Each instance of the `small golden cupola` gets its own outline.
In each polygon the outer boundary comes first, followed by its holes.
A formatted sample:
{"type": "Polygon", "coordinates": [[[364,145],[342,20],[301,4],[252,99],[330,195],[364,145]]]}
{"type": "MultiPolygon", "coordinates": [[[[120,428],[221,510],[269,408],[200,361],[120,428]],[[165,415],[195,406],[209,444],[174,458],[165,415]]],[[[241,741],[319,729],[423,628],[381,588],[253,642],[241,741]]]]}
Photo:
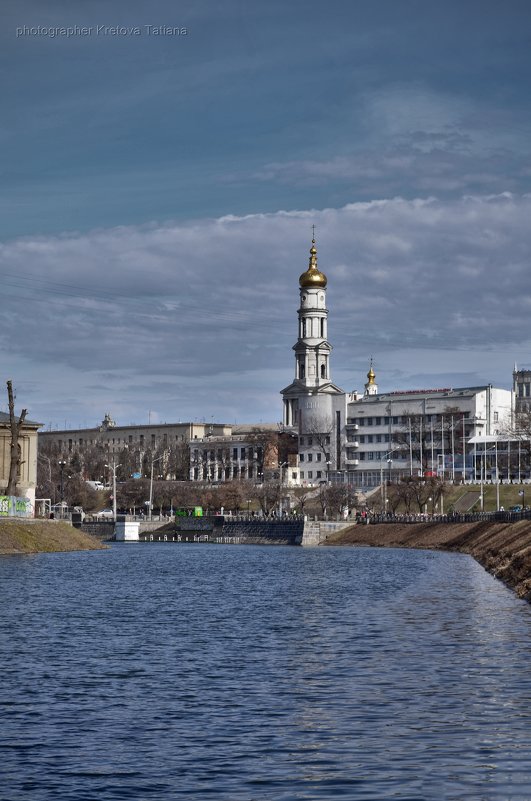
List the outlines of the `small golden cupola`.
{"type": "Polygon", "coordinates": [[[367,382],[365,385],[365,396],[378,395],[378,386],[375,380],[376,376],[373,367],[373,361],[372,357],[371,357],[369,370],[367,374],[367,382]]]}
{"type": "Polygon", "coordinates": [[[301,288],[320,287],[325,288],[327,284],[327,279],[325,274],[319,271],[317,264],[317,250],[315,246],[315,240],[313,237],[310,251],[309,268],[299,277],[299,283],[301,288]]]}

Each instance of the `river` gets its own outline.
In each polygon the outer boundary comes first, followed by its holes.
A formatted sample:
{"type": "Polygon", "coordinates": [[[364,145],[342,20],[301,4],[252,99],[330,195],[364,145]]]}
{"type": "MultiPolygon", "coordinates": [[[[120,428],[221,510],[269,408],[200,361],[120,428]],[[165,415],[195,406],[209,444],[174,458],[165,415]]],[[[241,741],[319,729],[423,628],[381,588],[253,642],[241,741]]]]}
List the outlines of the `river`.
{"type": "Polygon", "coordinates": [[[531,610],[467,556],[435,552],[360,548],[311,549],[262,546],[116,544],[108,551],[0,558],[0,798],[4,801],[165,801],[171,799],[226,801],[302,801],[331,799],[433,801],[528,801],[531,797],[531,610]]]}

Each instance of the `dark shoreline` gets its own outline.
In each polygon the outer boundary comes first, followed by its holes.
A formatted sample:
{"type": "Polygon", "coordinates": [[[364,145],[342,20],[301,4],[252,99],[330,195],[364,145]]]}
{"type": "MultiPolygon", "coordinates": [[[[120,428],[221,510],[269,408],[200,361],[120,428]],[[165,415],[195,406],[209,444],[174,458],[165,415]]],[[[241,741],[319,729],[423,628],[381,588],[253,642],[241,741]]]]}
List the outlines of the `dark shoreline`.
{"type": "Polygon", "coordinates": [[[523,520],[511,523],[487,521],[454,524],[430,522],[410,523],[381,523],[373,525],[356,525],[328,537],[324,546],[348,545],[431,549],[459,552],[473,556],[487,571],[515,592],[519,598],[531,603],[531,520],[523,520]]]}

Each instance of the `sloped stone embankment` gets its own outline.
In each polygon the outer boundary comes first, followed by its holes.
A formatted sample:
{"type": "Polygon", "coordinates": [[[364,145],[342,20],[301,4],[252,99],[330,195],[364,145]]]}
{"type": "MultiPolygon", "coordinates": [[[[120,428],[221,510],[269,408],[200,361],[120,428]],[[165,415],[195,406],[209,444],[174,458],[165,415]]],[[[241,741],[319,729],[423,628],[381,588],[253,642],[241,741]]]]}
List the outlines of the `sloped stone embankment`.
{"type": "Polygon", "coordinates": [[[0,555],[11,554],[26,554],[44,552],[57,552],[100,549],[105,548],[98,540],[62,521],[23,519],[12,519],[8,520],[0,520],[0,555]]]}

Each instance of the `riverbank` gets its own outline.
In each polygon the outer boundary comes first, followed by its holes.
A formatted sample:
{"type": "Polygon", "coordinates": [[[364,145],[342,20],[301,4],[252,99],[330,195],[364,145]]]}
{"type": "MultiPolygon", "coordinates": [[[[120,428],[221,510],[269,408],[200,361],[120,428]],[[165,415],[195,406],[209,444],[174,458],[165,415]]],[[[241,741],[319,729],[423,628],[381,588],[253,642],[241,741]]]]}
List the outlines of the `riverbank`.
{"type": "Polygon", "coordinates": [[[456,551],[473,556],[487,571],[513,589],[520,598],[531,603],[531,519],[511,523],[488,521],[455,524],[426,522],[410,524],[391,523],[387,524],[365,525],[359,524],[329,536],[324,545],[359,545],[379,547],[399,547],[456,551]]]}
{"type": "Polygon", "coordinates": [[[24,519],[10,519],[8,520],[0,520],[0,555],[17,554],[27,554],[45,552],[60,552],[103,549],[107,546],[101,544],[97,539],[74,528],[64,521],[24,519]]]}

